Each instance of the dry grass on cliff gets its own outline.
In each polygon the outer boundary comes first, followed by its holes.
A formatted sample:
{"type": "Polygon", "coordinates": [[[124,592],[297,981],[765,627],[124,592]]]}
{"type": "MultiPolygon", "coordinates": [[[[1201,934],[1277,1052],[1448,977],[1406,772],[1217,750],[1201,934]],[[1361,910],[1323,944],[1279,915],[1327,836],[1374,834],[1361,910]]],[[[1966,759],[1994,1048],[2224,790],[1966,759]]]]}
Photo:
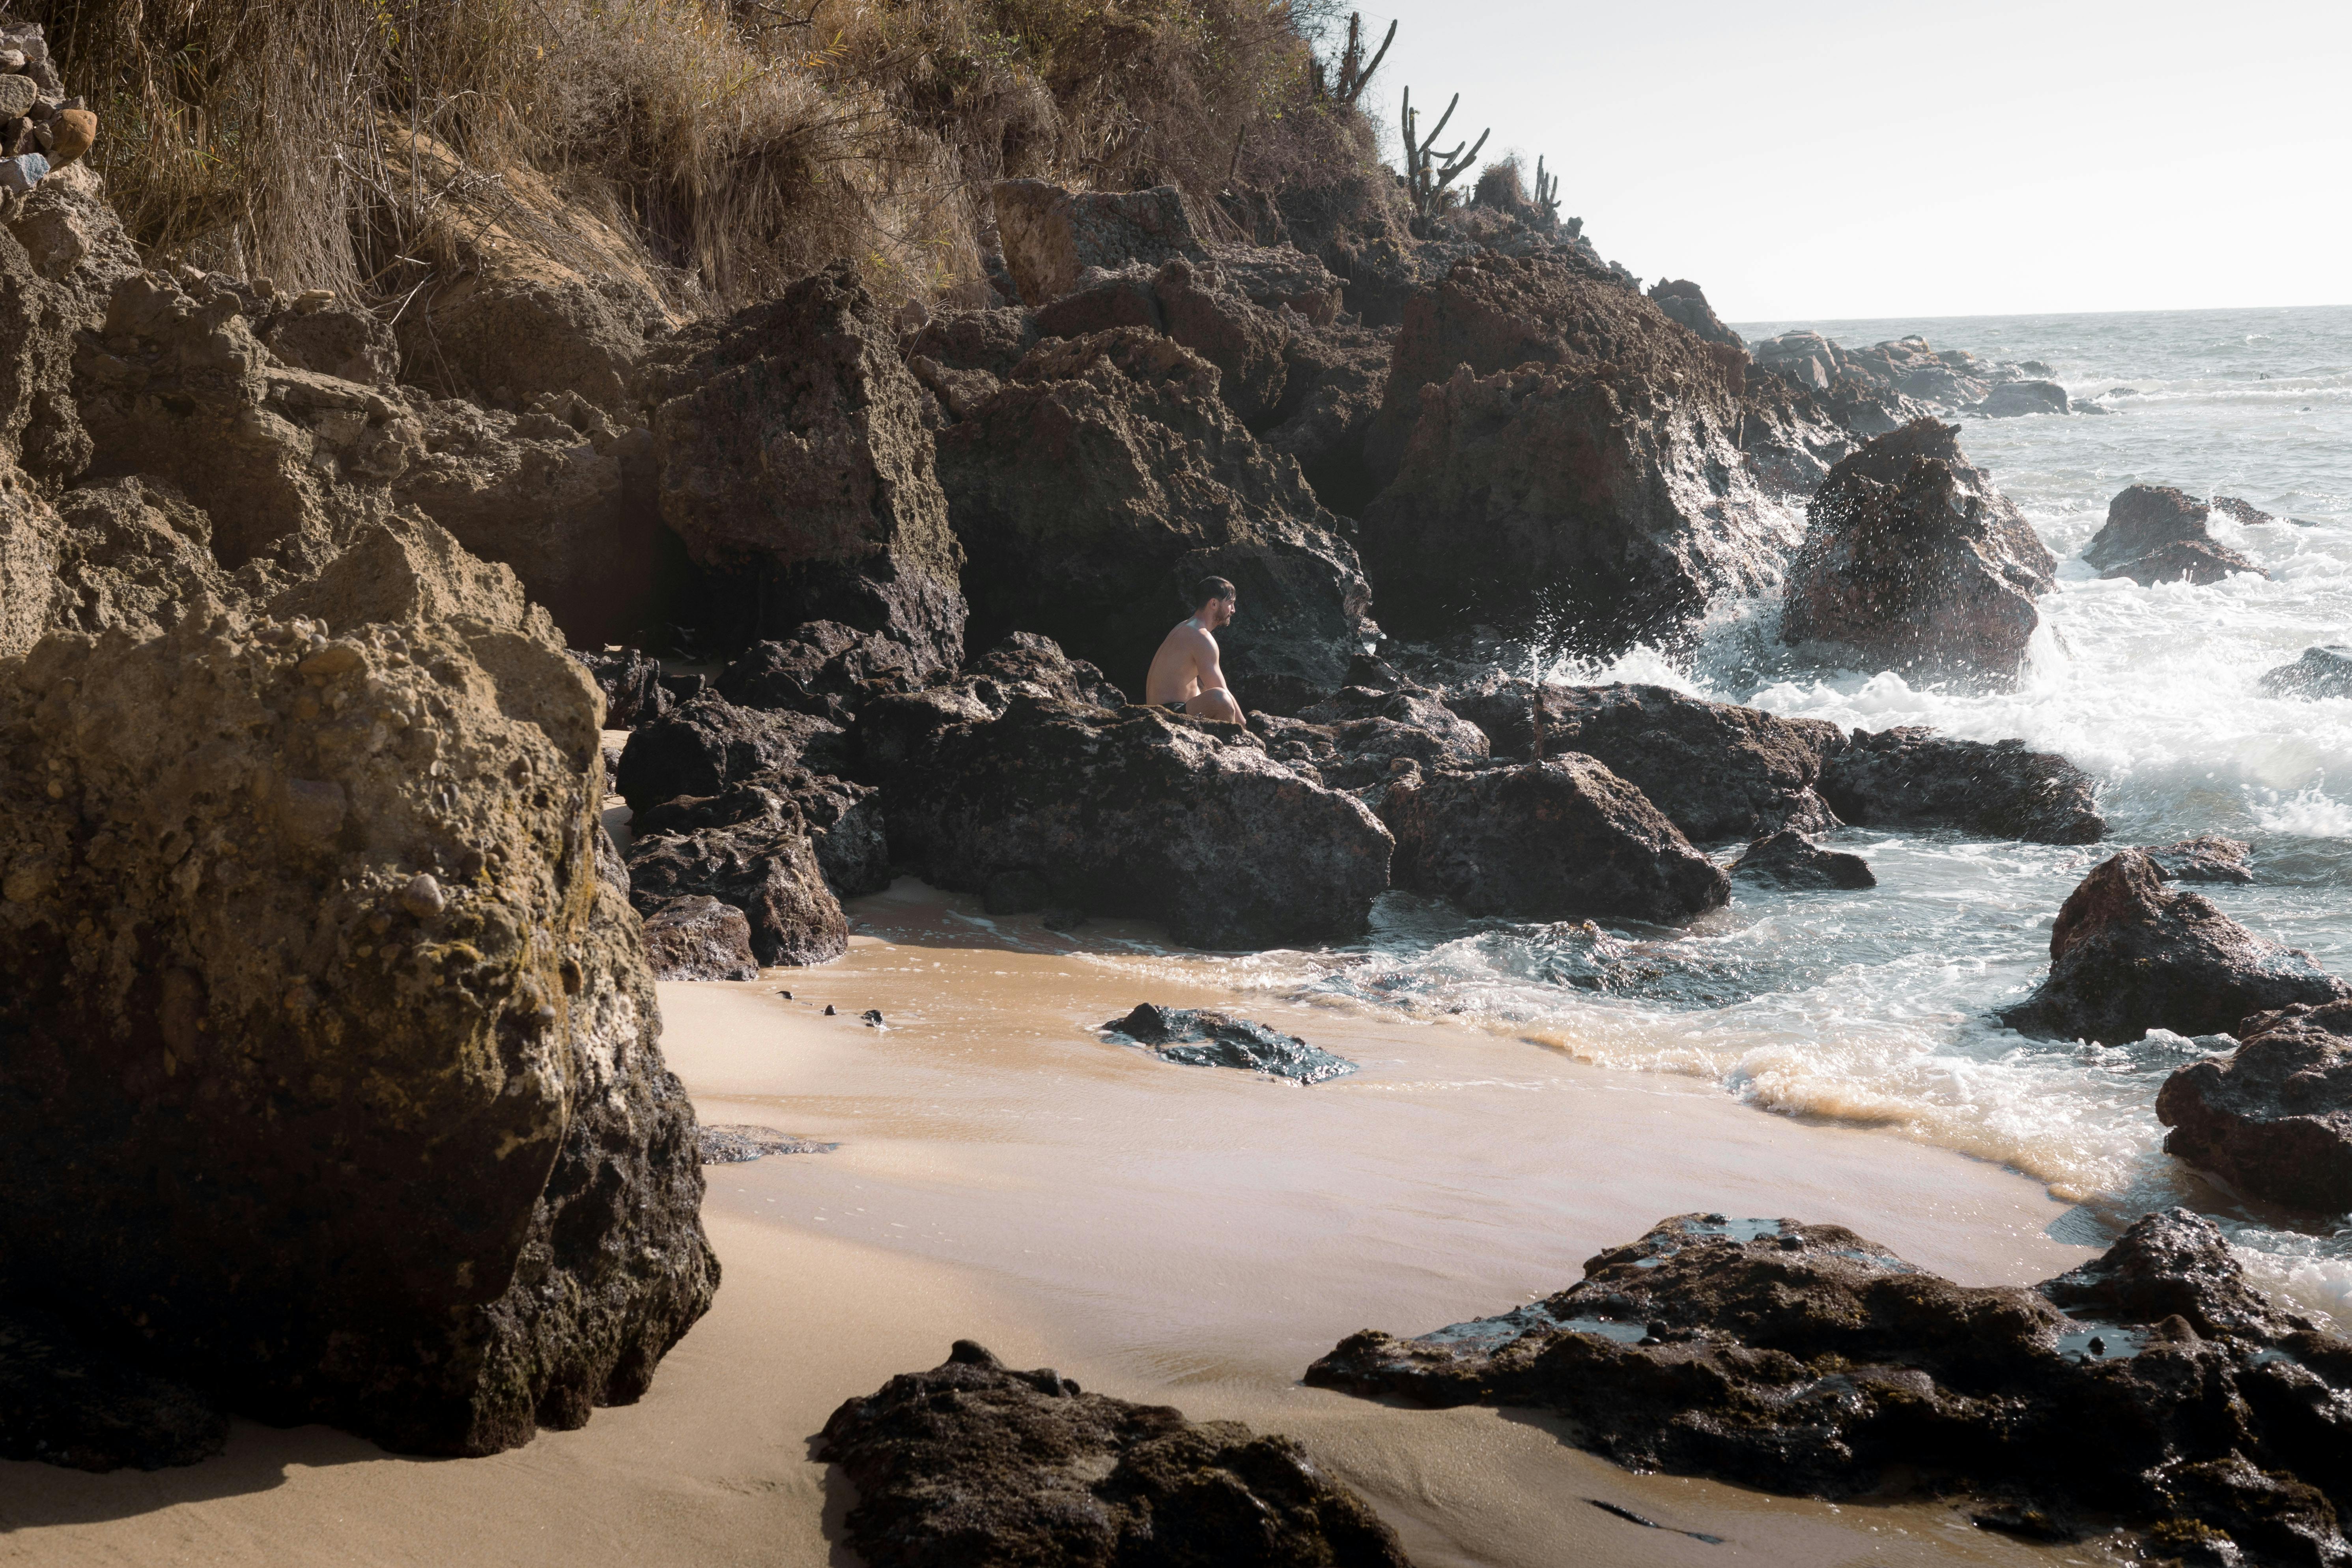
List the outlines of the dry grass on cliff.
{"type": "Polygon", "coordinates": [[[1205,198],[1233,182],[1294,183],[1302,169],[1361,167],[1371,143],[1360,119],[1311,100],[1305,35],[1323,0],[18,0],[17,16],[44,22],[70,89],[89,97],[106,127],[95,156],[133,234],[154,254],[387,300],[459,264],[435,214],[496,200],[502,171],[529,167],[641,244],[676,305],[695,309],[757,298],[836,255],[851,255],[888,295],[937,295],[976,277],[989,181],[1031,174],[1115,189],[1170,180],[1205,198]],[[464,174],[436,184],[400,152],[420,135],[456,152],[464,174]]]}

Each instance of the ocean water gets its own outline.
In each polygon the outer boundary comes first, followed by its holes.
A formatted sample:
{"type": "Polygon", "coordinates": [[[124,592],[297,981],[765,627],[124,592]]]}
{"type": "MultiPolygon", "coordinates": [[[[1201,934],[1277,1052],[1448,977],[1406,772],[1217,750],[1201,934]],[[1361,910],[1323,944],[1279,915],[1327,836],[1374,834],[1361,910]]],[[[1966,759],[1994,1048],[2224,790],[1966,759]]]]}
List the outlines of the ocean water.
{"type": "Polygon", "coordinates": [[[1732,905],[1683,930],[1468,922],[1397,894],[1383,900],[1370,939],[1348,950],[1232,959],[1233,979],[1289,995],[1472,1021],[1615,1069],[1697,1075],[1766,1110],[1881,1125],[2018,1168],[2076,1204],[2082,1240],[2096,1240],[2153,1206],[2186,1203],[2229,1227],[2257,1276],[2338,1317],[2352,1318],[2352,1219],[2290,1215],[2239,1201],[2165,1157],[2153,1102],[2167,1073],[2208,1047],[2163,1035],[2121,1048],[2037,1042],[1999,1026],[1988,1016],[2039,982],[2055,910],[2088,869],[2115,848],[2214,831],[2253,843],[2256,883],[2199,889],[2237,921],[2352,974],[2352,700],[2291,701],[2262,697],[2257,677],[2317,642],[2352,641],[2352,308],[1741,324],[1750,339],[1808,325],[1851,347],[1915,332],[1990,358],[2045,361],[2070,392],[2108,414],[1964,421],[1962,447],[2023,510],[2063,564],[2018,689],[1992,696],[1914,685],[1894,672],[1801,667],[1778,643],[1775,603],[1723,606],[1688,655],[1641,648],[1607,665],[1559,668],[1570,679],[1655,681],[1700,696],[1872,729],[1919,722],[1988,742],[2017,735],[2095,773],[2111,834],[2105,846],[2059,848],[1937,833],[1843,832],[1835,842],[1867,858],[1880,879],[1873,891],[1784,894],[1736,885],[1732,905]],[[2206,586],[2101,581],[2079,558],[2116,491],[2137,481],[2242,498],[2280,520],[2243,528],[2216,514],[2212,532],[2267,571],[2206,586]]]}

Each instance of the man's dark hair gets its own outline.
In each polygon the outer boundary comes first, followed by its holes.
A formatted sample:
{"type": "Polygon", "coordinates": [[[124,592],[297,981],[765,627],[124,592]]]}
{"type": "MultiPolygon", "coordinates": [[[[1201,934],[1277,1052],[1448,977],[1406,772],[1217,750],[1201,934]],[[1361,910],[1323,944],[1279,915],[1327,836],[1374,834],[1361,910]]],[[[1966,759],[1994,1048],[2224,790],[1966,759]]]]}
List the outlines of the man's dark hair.
{"type": "Polygon", "coordinates": [[[1221,576],[1209,576],[1201,580],[1193,592],[1191,603],[1195,609],[1211,600],[1227,600],[1234,597],[1236,591],[1233,584],[1221,576]]]}

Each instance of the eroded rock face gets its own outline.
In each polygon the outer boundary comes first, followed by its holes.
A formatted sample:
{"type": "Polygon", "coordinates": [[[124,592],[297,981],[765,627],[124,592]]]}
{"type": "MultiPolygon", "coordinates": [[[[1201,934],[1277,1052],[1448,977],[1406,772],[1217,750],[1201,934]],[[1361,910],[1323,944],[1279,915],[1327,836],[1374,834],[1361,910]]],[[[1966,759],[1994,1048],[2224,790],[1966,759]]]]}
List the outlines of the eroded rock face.
{"type": "Polygon", "coordinates": [[[2178,1208],[2142,1218],[2098,1261],[2034,1287],[1958,1287],[1839,1226],[1690,1214],[1664,1221],[1636,1242],[1593,1257],[1580,1283],[1536,1303],[1404,1341],[1370,1329],[1349,1337],[1305,1373],[1308,1384],[1438,1405],[1487,1404],[1539,1409],[1569,1418],[1576,1443],[1622,1464],[1834,1499],[1873,1489],[1890,1466],[1912,1466],[1931,1487],[1979,1500],[1987,1522],[2022,1522],[2063,1540],[2123,1525],[2123,1546],[2168,1555],[2202,1542],[2215,1561],[2328,1563],[2347,1552],[2336,1510],[2351,1500],[2338,1459],[2345,1440],[2337,1407],[2352,1380],[2352,1344],[2260,1298],[2211,1223],[2178,1208]],[[2084,1443],[2085,1419],[2096,1419],[2099,1441],[2084,1443]]]}
{"type": "Polygon", "coordinates": [[[1871,441],[1834,468],[1811,502],[1805,542],[1791,566],[1783,598],[1782,639],[1792,644],[1822,643],[1859,658],[1864,668],[1901,669],[1926,676],[2014,679],[2039,619],[2033,601],[2054,584],[2055,561],[2016,510],[1958,450],[1956,426],[1926,418],[1871,441]]]}
{"type": "Polygon", "coordinates": [[[1171,185],[1126,193],[1066,191],[1040,180],[1000,181],[991,191],[1006,265],[1024,303],[1034,309],[1073,292],[1089,268],[1116,271],[1135,262],[1157,266],[1174,257],[1204,258],[1206,254],[1181,191],[1171,185]]]}
{"type": "Polygon", "coordinates": [[[2244,1019],[2238,1026],[2245,1039],[2234,1052],[2180,1068],[2168,1078],[2157,1099],[2158,1116],[2168,1128],[2165,1152],[2220,1177],[2242,1195],[2310,1211],[2335,1215],[2352,1208],[2352,1002],[2297,1005],[2244,1019]]]}
{"type": "Polygon", "coordinates": [[[2095,868],[2061,908],[2053,930],[2051,973],[2028,1001],[2001,1014],[2003,1023],[2030,1034],[2121,1045],[2159,1026],[2185,1037],[2231,1031],[2249,1015],[2301,1003],[2320,1004],[2352,997],[2352,986],[2326,973],[2308,953],[2258,939],[2199,895],[2168,889],[2164,871],[2145,852],[2128,848],[2095,868]]]}
{"type": "Polygon", "coordinates": [[[823,871],[802,816],[790,799],[757,785],[741,785],[710,800],[676,802],[635,825],[627,861],[631,901],[650,922],[688,897],[707,898],[738,911],[744,921],[750,952],[761,965],[804,965],[828,962],[846,952],[847,921],[823,871]]]}
{"type": "Polygon", "coordinates": [[[1385,587],[1381,614],[1405,635],[1443,635],[1468,617],[1513,630],[1547,619],[1597,647],[1675,632],[1717,593],[1752,594],[1778,584],[1781,559],[1795,542],[1794,521],[1759,489],[1740,451],[1739,353],[1703,342],[1636,294],[1557,258],[1466,259],[1408,308],[1380,413],[1366,440],[1373,475],[1394,480],[1363,512],[1360,542],[1369,572],[1385,587]]]}
{"type": "Polygon", "coordinates": [[[1466,914],[1552,921],[1616,916],[1672,924],[1727,902],[1728,881],[1639,791],[1591,758],[1572,753],[1546,761],[1471,773],[1436,772],[1402,776],[1387,790],[1381,816],[1397,840],[1393,880],[1399,888],[1444,898],[1466,914]]]}
{"type": "Polygon", "coordinates": [[[1365,437],[1384,397],[1396,330],[1333,324],[1295,333],[1286,350],[1286,371],[1284,399],[1276,422],[1260,438],[1268,450],[1294,457],[1320,502],[1335,513],[1358,516],[1377,494],[1378,486],[1364,460],[1365,437]]]}
{"type": "Polygon", "coordinates": [[[1789,828],[1811,831],[1835,826],[1839,821],[1817,793],[1824,758],[1843,745],[1843,735],[1826,721],[1786,719],[1754,709],[1708,702],[1657,686],[1615,685],[1597,688],[1553,688],[1546,693],[1547,749],[1589,754],[1640,790],[1694,843],[1754,837],[1789,828]]]}
{"type": "Polygon", "coordinates": [[[264,1420],[337,1424],[405,1452],[485,1454],[642,1394],[659,1358],[708,1306],[718,1273],[700,1230],[690,1107],[665,1067],[636,921],[599,874],[597,696],[509,572],[472,561],[432,524],[358,528],[348,547],[312,572],[247,574],[268,603],[194,603],[165,633],[56,634],[0,668],[0,1121],[11,1203],[0,1223],[1,1284],[36,1288],[92,1333],[141,1342],[144,1356],[264,1420]]]}
{"type": "Polygon", "coordinates": [[[648,963],[656,981],[736,981],[758,979],[759,965],[752,950],[751,926],[742,911],[705,894],[688,894],[667,900],[646,917],[644,931],[648,963]]]}
{"type": "Polygon", "coordinates": [[[1875,887],[1876,879],[1866,862],[1859,856],[1825,848],[1798,829],[1785,828],[1755,841],[1731,868],[1731,876],[1764,882],[1790,890],[1832,889],[1853,890],[1875,887]]]}
{"type": "Polygon", "coordinates": [[[845,262],[790,285],[781,296],[719,322],[698,323],[655,346],[637,371],[636,395],[651,414],[662,517],[698,563],[742,578],[746,637],[784,637],[807,621],[828,620],[886,635],[913,649],[925,670],[953,668],[961,659],[964,605],[957,586],[959,555],[934,468],[920,389],[899,359],[896,330],[845,262]]]}
{"type": "Polygon", "coordinates": [[[1244,707],[1286,712],[1339,687],[1353,652],[1378,635],[1357,558],[1290,460],[1264,450],[1220,399],[1217,370],[1173,341],[1141,328],[1040,343],[999,392],[940,435],[939,470],[967,559],[962,583],[973,606],[975,641],[1022,630],[1043,633],[1139,695],[1150,658],[1171,625],[1192,610],[1192,590],[1202,577],[1218,574],[1237,584],[1239,616],[1221,636],[1224,668],[1244,707]]]}
{"type": "Polygon", "coordinates": [[[441,289],[404,320],[407,352],[422,381],[443,384],[486,405],[521,409],[545,395],[579,395],[608,412],[628,408],[631,378],[649,342],[670,324],[670,315],[658,298],[632,279],[621,277],[477,275],[441,289]]]}
{"type": "Polygon", "coordinates": [[[718,692],[730,701],[748,708],[792,710],[845,725],[859,704],[874,696],[921,687],[923,661],[903,643],[877,633],[863,633],[836,622],[811,622],[795,629],[788,639],[756,642],[725,668],[715,683],[718,692]]]}
{"type": "Polygon", "coordinates": [[[2032,752],[2021,739],[1989,743],[1947,738],[1926,727],[1907,726],[1874,732],[1857,730],[1824,760],[1819,791],[1839,819],[1851,826],[1950,827],[1985,836],[2057,844],[2095,843],[2104,837],[2106,824],[2096,809],[2096,781],[2060,754],[2032,752]]]}
{"type": "Polygon", "coordinates": [[[1391,838],[1371,813],[1352,797],[1326,789],[1272,759],[1248,731],[1137,707],[1116,711],[1018,695],[997,719],[952,721],[922,737],[886,781],[884,797],[893,855],[936,887],[978,893],[1004,872],[1025,871],[1044,879],[1055,905],[1163,921],[1176,941],[1204,947],[1251,948],[1344,937],[1362,930],[1372,900],[1388,886],[1391,838]]]}
{"type": "Polygon", "coordinates": [[[2268,576],[2251,560],[2211,539],[2208,530],[2210,509],[2206,502],[2172,487],[2132,485],[2112,500],[2108,518],[2083,555],[2105,578],[2126,577],[2145,586],[2175,580],[2207,584],[2241,571],[2268,576]]]}
{"type": "Polygon", "coordinates": [[[1349,1489],[1327,1479],[1297,1444],[1284,1436],[1259,1437],[1235,1422],[1192,1423],[1172,1407],[1142,1405],[1085,1392],[1050,1369],[1014,1373],[977,1343],[957,1341],[947,1362],[927,1373],[900,1374],[871,1395],[846,1401],[829,1419],[815,1450],[857,1486],[859,1501],[846,1518],[847,1541],[873,1568],[927,1568],[950,1563],[977,1568],[1155,1568],[1178,1563],[1280,1568],[1310,1563],[1339,1568],[1407,1568],[1394,1533],[1349,1489]]]}

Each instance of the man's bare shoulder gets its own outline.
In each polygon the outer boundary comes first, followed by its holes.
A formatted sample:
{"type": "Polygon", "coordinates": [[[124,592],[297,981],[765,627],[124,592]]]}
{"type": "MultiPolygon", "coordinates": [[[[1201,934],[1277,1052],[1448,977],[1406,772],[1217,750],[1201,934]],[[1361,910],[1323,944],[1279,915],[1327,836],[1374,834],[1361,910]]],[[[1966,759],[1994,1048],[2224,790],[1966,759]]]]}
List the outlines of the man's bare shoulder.
{"type": "Polygon", "coordinates": [[[1216,647],[1214,637],[1189,618],[1174,626],[1162,644],[1168,647],[1216,647]]]}

